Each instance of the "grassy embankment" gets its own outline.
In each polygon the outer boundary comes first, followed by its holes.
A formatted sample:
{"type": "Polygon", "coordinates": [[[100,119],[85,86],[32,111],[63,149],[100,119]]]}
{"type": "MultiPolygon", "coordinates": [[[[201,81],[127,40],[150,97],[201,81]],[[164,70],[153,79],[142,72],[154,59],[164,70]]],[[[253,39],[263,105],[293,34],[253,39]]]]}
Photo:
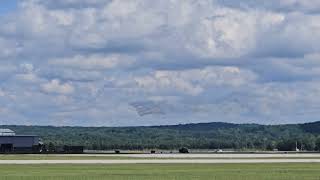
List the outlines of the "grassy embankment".
{"type": "Polygon", "coordinates": [[[40,180],[44,179],[49,180],[103,180],[107,179],[114,180],[195,180],[193,179],[202,180],[279,180],[277,179],[286,180],[320,180],[320,164],[313,164],[309,163],[305,164],[301,163],[302,164],[209,164],[202,164],[194,165],[190,164],[180,165],[171,164],[153,165],[75,165],[0,165],[0,180],[40,180]]]}

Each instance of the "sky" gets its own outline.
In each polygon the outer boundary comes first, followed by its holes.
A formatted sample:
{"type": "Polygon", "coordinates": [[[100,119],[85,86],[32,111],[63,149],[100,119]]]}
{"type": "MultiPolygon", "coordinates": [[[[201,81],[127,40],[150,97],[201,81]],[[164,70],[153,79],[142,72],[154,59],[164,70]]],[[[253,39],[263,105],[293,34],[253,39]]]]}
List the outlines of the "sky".
{"type": "Polygon", "coordinates": [[[320,6],[320,0],[164,0],[158,1],[142,0],[0,0],[0,124],[75,126],[138,126],[214,122],[274,124],[299,123],[318,121],[320,116],[320,6]]]}
{"type": "Polygon", "coordinates": [[[0,7],[0,15],[7,14],[9,12],[11,12],[15,10],[17,6],[17,0],[1,0],[0,7]]]}

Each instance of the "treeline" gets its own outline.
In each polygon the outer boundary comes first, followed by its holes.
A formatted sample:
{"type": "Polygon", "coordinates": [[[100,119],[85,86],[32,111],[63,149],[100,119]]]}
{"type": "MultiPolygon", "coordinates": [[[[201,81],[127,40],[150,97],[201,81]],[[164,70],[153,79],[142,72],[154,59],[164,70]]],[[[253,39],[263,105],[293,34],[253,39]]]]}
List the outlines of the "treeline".
{"type": "Polygon", "coordinates": [[[133,150],[158,149],[175,150],[184,147],[192,149],[225,149],[248,150],[272,150],[277,149],[283,151],[288,151],[295,150],[297,142],[299,149],[314,151],[320,151],[320,122],[315,123],[290,125],[278,125],[272,126],[249,124],[209,123],[168,126],[146,127],[119,127],[115,128],[107,127],[63,127],[41,126],[3,126],[0,128],[9,128],[13,130],[18,134],[32,134],[39,135],[45,143],[58,146],[64,145],[77,146],[85,146],[86,149],[99,150],[112,150],[116,149],[133,150]]]}

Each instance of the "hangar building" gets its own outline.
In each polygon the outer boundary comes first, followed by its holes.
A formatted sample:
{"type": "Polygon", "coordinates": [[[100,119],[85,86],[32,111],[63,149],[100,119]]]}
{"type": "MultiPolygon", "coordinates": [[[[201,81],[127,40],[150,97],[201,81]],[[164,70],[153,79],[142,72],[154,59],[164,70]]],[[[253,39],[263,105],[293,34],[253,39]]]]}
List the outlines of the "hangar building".
{"type": "Polygon", "coordinates": [[[15,152],[30,152],[37,151],[41,143],[40,140],[39,136],[33,135],[16,135],[15,132],[9,129],[0,129],[0,153],[15,152]]]}

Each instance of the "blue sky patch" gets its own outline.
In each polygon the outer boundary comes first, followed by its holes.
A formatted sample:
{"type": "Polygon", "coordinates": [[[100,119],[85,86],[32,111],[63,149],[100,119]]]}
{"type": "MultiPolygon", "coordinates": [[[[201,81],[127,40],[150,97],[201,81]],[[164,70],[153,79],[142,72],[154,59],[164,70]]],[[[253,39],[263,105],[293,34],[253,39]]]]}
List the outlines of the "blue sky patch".
{"type": "Polygon", "coordinates": [[[17,0],[1,0],[0,7],[0,14],[5,14],[14,10],[17,8],[17,0]]]}

